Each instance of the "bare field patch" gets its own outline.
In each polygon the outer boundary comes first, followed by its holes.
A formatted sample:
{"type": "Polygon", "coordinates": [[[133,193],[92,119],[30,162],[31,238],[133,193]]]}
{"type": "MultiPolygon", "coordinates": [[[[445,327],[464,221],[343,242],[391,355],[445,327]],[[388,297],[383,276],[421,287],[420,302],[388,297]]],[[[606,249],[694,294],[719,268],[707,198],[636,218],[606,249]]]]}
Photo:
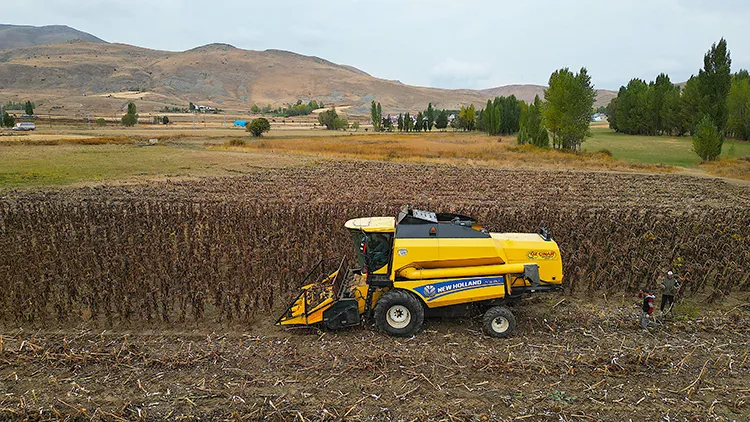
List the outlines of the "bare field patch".
{"type": "MultiPolygon", "coordinates": [[[[513,167],[512,166],[556,168],[565,167],[591,169],[653,171],[661,172],[673,170],[667,166],[632,163],[614,160],[606,154],[598,153],[570,153],[527,146],[517,147],[515,137],[489,137],[483,134],[472,133],[430,132],[431,133],[362,135],[352,134],[345,136],[308,138],[304,137],[265,138],[246,142],[240,150],[259,150],[278,153],[312,154],[327,157],[337,157],[358,158],[389,161],[403,161],[433,163],[476,164],[513,167]]],[[[224,144],[221,148],[230,148],[229,144],[224,144]]]]}

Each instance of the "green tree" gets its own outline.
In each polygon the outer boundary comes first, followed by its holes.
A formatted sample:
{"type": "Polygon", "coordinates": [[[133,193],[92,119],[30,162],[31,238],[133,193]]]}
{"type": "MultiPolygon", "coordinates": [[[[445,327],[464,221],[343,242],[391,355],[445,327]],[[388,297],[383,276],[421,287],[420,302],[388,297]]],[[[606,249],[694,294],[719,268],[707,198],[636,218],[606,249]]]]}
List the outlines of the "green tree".
{"type": "Polygon", "coordinates": [[[491,100],[487,100],[486,108],[481,112],[483,128],[490,136],[494,136],[499,134],[501,130],[501,111],[500,107],[495,107],[495,104],[491,100]]]}
{"type": "Polygon", "coordinates": [[[6,127],[11,127],[15,126],[16,122],[16,119],[14,115],[10,115],[7,111],[4,111],[2,116],[3,124],[6,127]]]}
{"type": "Polygon", "coordinates": [[[163,116],[162,121],[162,122],[164,125],[168,125],[170,121],[168,117],[169,116],[163,116]]]}
{"type": "Polygon", "coordinates": [[[727,123],[728,116],[727,103],[727,99],[731,86],[731,60],[726,41],[722,38],[718,43],[714,43],[704,57],[704,67],[699,72],[698,77],[699,85],[698,85],[701,96],[700,107],[700,114],[709,116],[716,126],[720,133],[724,133],[727,123]]]}
{"type": "Polygon", "coordinates": [[[618,131],[617,105],[619,101],[618,97],[614,97],[606,107],[606,113],[608,120],[609,127],[613,130],[618,131]]]}
{"type": "Polygon", "coordinates": [[[535,96],[534,102],[527,106],[522,106],[522,116],[520,120],[520,128],[518,132],[518,140],[519,144],[523,144],[528,143],[543,148],[549,147],[549,138],[548,133],[542,121],[542,115],[543,105],[539,97],[535,96]]]}
{"type": "Polygon", "coordinates": [[[681,90],[679,86],[673,84],[665,93],[664,99],[660,113],[661,128],[663,133],[671,134],[681,136],[688,131],[688,128],[681,117],[682,113],[682,109],[681,90]]]}
{"type": "Polygon", "coordinates": [[[101,127],[106,126],[106,120],[103,118],[97,118],[96,121],[95,120],[97,126],[101,127]]]}
{"type": "Polygon", "coordinates": [[[194,112],[196,109],[195,105],[193,104],[195,103],[189,102],[189,110],[190,112],[194,112]]]}
{"type": "Polygon", "coordinates": [[[246,130],[251,133],[252,137],[261,137],[263,133],[270,131],[271,127],[270,122],[265,118],[261,117],[253,120],[248,124],[246,126],[246,130]]]}
{"type": "Polygon", "coordinates": [[[423,112],[418,112],[414,126],[414,131],[421,132],[424,128],[424,117],[422,113],[423,112]]]}
{"type": "Polygon", "coordinates": [[[627,86],[621,87],[618,93],[617,101],[614,103],[616,107],[613,111],[614,122],[610,126],[617,131],[629,134],[637,134],[642,135],[649,134],[654,125],[653,110],[650,110],[651,98],[654,88],[654,84],[649,85],[645,81],[635,78],[630,81],[627,86]]]}
{"type": "Polygon", "coordinates": [[[410,112],[406,112],[404,116],[404,131],[409,132],[413,129],[414,125],[413,119],[412,118],[409,113],[410,112]]]}
{"type": "Polygon", "coordinates": [[[359,121],[356,120],[350,124],[350,128],[356,131],[359,129],[360,125],[359,121]]]}
{"type": "Polygon", "coordinates": [[[649,111],[653,116],[649,119],[652,123],[657,134],[662,134],[667,131],[667,130],[664,120],[664,111],[667,98],[674,89],[674,84],[672,84],[668,75],[662,73],[657,76],[653,86],[653,93],[650,98],[651,100],[649,111]]]}
{"type": "Polygon", "coordinates": [[[136,125],[138,120],[138,115],[128,113],[121,117],[121,124],[124,126],[131,127],[136,125]]]}
{"type": "Polygon", "coordinates": [[[256,113],[256,114],[261,112],[261,108],[256,104],[253,104],[251,108],[252,113],[256,113]]]}
{"type": "Polygon", "coordinates": [[[727,129],[728,133],[735,137],[745,140],[750,140],[750,76],[747,71],[743,70],[734,75],[727,101],[728,113],[728,120],[727,129]]]}
{"type": "Polygon", "coordinates": [[[372,101],[371,104],[371,120],[373,127],[374,131],[379,132],[381,131],[382,119],[382,109],[379,103],[372,101]]]}
{"type": "Polygon", "coordinates": [[[473,104],[468,107],[461,106],[459,117],[461,120],[458,124],[458,128],[467,131],[473,131],[475,126],[476,110],[473,104]]]}
{"type": "Polygon", "coordinates": [[[345,119],[340,117],[337,117],[334,121],[333,129],[336,130],[342,130],[348,128],[349,125],[348,120],[345,119]]]}
{"type": "Polygon", "coordinates": [[[581,68],[578,74],[573,74],[567,67],[554,72],[550,77],[549,86],[545,91],[546,106],[543,114],[546,127],[552,133],[553,145],[561,149],[580,150],[583,140],[590,135],[589,125],[593,112],[593,105],[596,94],[586,68],[581,68]]]}
{"type": "Polygon", "coordinates": [[[521,127],[517,135],[517,141],[518,145],[525,145],[530,143],[530,138],[527,132],[526,127],[522,126],[521,127]]]}
{"type": "Polygon", "coordinates": [[[129,127],[135,126],[138,122],[138,117],[136,105],[132,102],[130,102],[127,107],[127,112],[121,119],[121,125],[129,127]]]}
{"type": "Polygon", "coordinates": [[[430,102],[427,109],[425,113],[425,117],[427,118],[426,125],[427,130],[431,131],[435,123],[436,117],[436,112],[432,105],[432,103],[430,102]]]}
{"type": "Polygon", "coordinates": [[[699,79],[695,76],[691,76],[683,89],[681,95],[681,101],[679,121],[688,128],[686,132],[690,132],[692,134],[697,124],[701,117],[701,110],[703,107],[701,104],[703,100],[701,92],[700,83],[699,79]]]}
{"type": "Polygon", "coordinates": [[[400,113],[398,116],[397,123],[397,127],[398,131],[403,131],[404,129],[404,119],[402,114],[400,113]]]}
{"type": "Polygon", "coordinates": [[[383,131],[392,132],[393,130],[393,126],[390,115],[387,116],[382,118],[381,125],[381,127],[383,131]]]}
{"type": "Polygon", "coordinates": [[[334,106],[332,108],[323,112],[318,115],[318,120],[320,124],[326,126],[326,130],[337,130],[344,129],[348,127],[348,123],[345,119],[339,118],[334,106]]]}
{"type": "Polygon", "coordinates": [[[705,115],[699,122],[696,127],[693,136],[693,150],[704,162],[716,160],[721,153],[723,141],[723,136],[709,115],[705,115]]]}
{"type": "Polygon", "coordinates": [[[522,110],[522,101],[517,100],[515,96],[512,95],[508,97],[495,97],[493,104],[494,109],[498,111],[500,116],[497,125],[497,134],[509,135],[518,132],[520,128],[520,122],[522,110]]]}
{"type": "Polygon", "coordinates": [[[440,130],[444,130],[447,128],[448,124],[448,115],[446,111],[445,110],[441,110],[438,114],[435,121],[435,127],[440,130]]]}
{"type": "Polygon", "coordinates": [[[34,107],[31,101],[27,101],[24,106],[25,114],[30,116],[34,114],[34,107]]]}

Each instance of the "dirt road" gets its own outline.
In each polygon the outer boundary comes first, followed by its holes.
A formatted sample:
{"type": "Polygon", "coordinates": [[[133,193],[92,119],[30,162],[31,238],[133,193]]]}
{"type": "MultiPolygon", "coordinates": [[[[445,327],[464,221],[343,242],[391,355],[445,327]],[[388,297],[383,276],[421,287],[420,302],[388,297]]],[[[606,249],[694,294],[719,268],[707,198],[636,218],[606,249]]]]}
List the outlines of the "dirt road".
{"type": "Polygon", "coordinates": [[[550,295],[515,308],[519,327],[511,339],[492,339],[480,334],[478,321],[431,320],[415,338],[393,339],[366,327],[337,332],[277,329],[270,324],[270,316],[248,326],[163,330],[143,328],[136,330],[4,330],[0,351],[0,418],[21,418],[107,420],[255,419],[286,420],[648,420],[747,420],[750,416],[750,373],[747,310],[713,311],[694,318],[683,317],[646,334],[635,328],[635,299],[593,305],[573,299],[550,295]]]}

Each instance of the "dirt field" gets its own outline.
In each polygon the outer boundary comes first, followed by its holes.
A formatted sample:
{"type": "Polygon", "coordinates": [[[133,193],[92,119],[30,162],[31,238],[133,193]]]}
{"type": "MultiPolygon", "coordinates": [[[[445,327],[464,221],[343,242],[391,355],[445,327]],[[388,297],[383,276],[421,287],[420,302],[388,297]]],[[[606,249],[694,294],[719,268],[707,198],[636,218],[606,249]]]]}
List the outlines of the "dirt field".
{"type": "Polygon", "coordinates": [[[749,420],[750,366],[749,358],[750,266],[750,187],[686,175],[529,170],[364,161],[317,161],[302,165],[259,167],[236,177],[165,180],[73,188],[4,190],[0,199],[0,419],[143,420],[224,419],[315,420],[749,420]],[[480,334],[478,320],[428,320],[423,331],[408,339],[387,338],[368,326],[338,332],[278,329],[271,324],[294,294],[305,271],[322,258],[351,253],[351,238],[341,227],[347,219],[367,215],[392,215],[403,205],[475,215],[492,231],[535,231],[541,224],[549,227],[563,254],[566,294],[531,297],[515,309],[519,327],[510,339],[496,340],[480,334]],[[656,286],[664,271],[677,268],[686,295],[674,320],[645,334],[636,327],[638,286],[656,286]]]}
{"type": "Polygon", "coordinates": [[[511,339],[492,339],[480,334],[477,320],[428,320],[423,331],[411,339],[395,339],[376,333],[371,326],[332,333],[308,329],[284,330],[270,326],[269,317],[233,328],[158,327],[123,330],[13,330],[3,333],[0,351],[0,415],[6,418],[112,420],[242,419],[247,420],[478,420],[748,420],[750,411],[747,307],[701,312],[699,316],[684,316],[643,334],[635,325],[637,311],[634,298],[586,301],[556,296],[532,299],[514,309],[520,326],[511,339]]]}

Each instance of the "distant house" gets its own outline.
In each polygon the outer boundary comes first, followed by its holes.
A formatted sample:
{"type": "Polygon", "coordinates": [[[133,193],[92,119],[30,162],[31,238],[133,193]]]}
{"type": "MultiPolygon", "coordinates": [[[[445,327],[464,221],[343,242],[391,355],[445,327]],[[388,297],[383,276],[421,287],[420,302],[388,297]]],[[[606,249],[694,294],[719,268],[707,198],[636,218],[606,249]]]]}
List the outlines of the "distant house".
{"type": "Polygon", "coordinates": [[[234,123],[234,127],[246,127],[246,126],[248,122],[244,120],[236,120],[234,123]]]}
{"type": "Polygon", "coordinates": [[[195,108],[198,112],[202,112],[204,113],[208,112],[212,112],[215,110],[214,108],[210,106],[198,105],[196,103],[195,108]]]}

